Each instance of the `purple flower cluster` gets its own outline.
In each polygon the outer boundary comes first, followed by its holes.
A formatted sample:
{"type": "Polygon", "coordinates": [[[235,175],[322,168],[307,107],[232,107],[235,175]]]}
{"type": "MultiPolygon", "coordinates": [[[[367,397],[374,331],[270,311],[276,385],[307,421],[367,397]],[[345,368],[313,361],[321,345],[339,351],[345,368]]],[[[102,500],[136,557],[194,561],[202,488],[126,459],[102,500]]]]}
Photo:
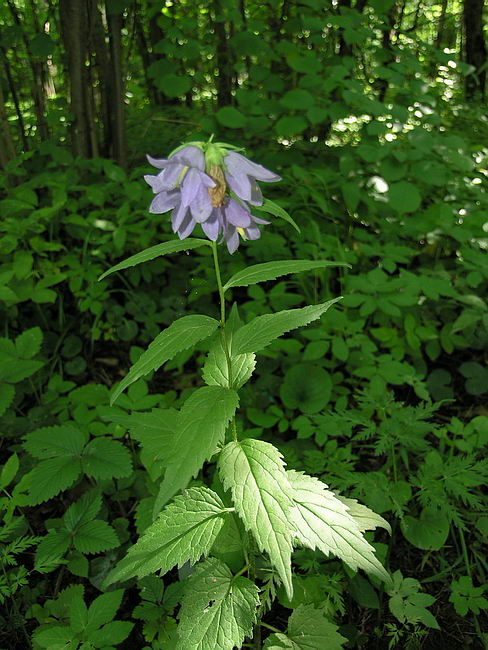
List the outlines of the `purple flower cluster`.
{"type": "Polygon", "coordinates": [[[148,211],[158,214],[172,210],[171,218],[173,230],[182,239],[188,237],[193,231],[196,225],[200,224],[205,234],[210,240],[216,241],[221,234],[231,255],[239,247],[239,235],[244,239],[257,239],[261,236],[258,224],[270,223],[252,215],[250,206],[260,206],[263,202],[263,196],[256,181],[275,182],[281,180],[279,176],[234,151],[224,151],[214,149],[211,155],[206,155],[202,149],[194,145],[188,145],[178,150],[167,159],[155,159],[148,156],[149,163],[161,170],[156,176],[150,175],[143,176],[156,194],[148,211]]]}

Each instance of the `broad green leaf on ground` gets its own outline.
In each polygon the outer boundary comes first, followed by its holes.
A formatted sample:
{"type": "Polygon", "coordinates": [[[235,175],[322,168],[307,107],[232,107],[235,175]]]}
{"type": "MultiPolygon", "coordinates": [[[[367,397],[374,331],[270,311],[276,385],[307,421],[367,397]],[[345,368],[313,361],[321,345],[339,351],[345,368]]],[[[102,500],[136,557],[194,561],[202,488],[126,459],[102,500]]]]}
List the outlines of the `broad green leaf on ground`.
{"type": "Polygon", "coordinates": [[[71,505],[66,512],[63,518],[66,526],[69,531],[74,531],[80,526],[94,519],[99,512],[102,506],[102,501],[100,492],[97,490],[90,490],[82,495],[79,500],[71,505]]]}
{"type": "Polygon", "coordinates": [[[82,464],[83,470],[87,475],[99,480],[115,478],[121,478],[129,476],[132,471],[132,464],[129,450],[120,442],[106,437],[97,437],[90,441],[83,451],[82,458],[82,464]]]}
{"type": "Polygon", "coordinates": [[[118,589],[120,590],[114,590],[99,596],[92,602],[88,609],[87,615],[89,628],[96,628],[111,622],[113,621],[122,601],[124,590],[118,589]]]}
{"type": "Polygon", "coordinates": [[[82,470],[80,456],[87,439],[85,434],[70,424],[60,426],[44,427],[27,434],[23,445],[30,455],[41,460],[27,476],[29,492],[29,504],[36,505],[51,498],[72,485],[80,475],[82,470]]]}
{"type": "Polygon", "coordinates": [[[226,429],[238,406],[238,394],[233,390],[217,386],[207,386],[198,389],[187,399],[181,410],[177,429],[173,438],[172,451],[154,509],[155,514],[181,489],[186,487],[191,479],[198,473],[205,461],[210,459],[217,449],[218,445],[223,443],[226,429]]]}
{"type": "Polygon", "coordinates": [[[287,371],[280,387],[280,396],[282,401],[287,408],[298,409],[304,413],[311,414],[323,410],[325,406],[329,403],[333,387],[333,383],[329,373],[320,366],[308,364],[296,364],[287,371]]]}
{"type": "Polygon", "coordinates": [[[13,453],[8,459],[3,466],[0,472],[0,490],[3,489],[9,485],[17,474],[19,467],[19,459],[17,453],[13,453]]]}
{"type": "Polygon", "coordinates": [[[333,266],[347,266],[347,264],[327,261],[287,260],[282,261],[268,262],[254,265],[247,267],[233,275],[225,284],[223,288],[224,292],[233,287],[240,286],[247,286],[261,282],[272,280],[284,275],[333,266]]]}
{"type": "Polygon", "coordinates": [[[401,521],[401,530],[405,538],[416,547],[425,550],[440,550],[445,543],[449,534],[450,526],[450,522],[445,513],[439,510],[435,506],[423,508],[419,518],[415,518],[409,515],[405,515],[401,521]]]}
{"type": "Polygon", "coordinates": [[[163,473],[172,449],[171,444],[178,425],[179,412],[172,408],[167,409],[154,409],[148,413],[135,413],[130,416],[128,428],[132,437],[140,443],[142,448],[140,454],[141,461],[148,473],[152,481],[156,481],[163,473]]]}
{"type": "Polygon", "coordinates": [[[101,275],[99,279],[100,280],[115,272],[155,259],[156,257],[197,248],[206,245],[210,245],[209,240],[190,238],[182,241],[176,240],[169,241],[146,249],[132,256],[112,267],[101,275]]]}
{"type": "Polygon", "coordinates": [[[163,509],[158,518],[144,533],[135,545],[129,549],[127,556],[121,560],[107,578],[104,584],[106,586],[116,581],[121,581],[135,576],[142,577],[157,571],[165,573],[176,565],[180,566],[188,561],[194,563],[203,555],[207,555],[223,525],[226,508],[216,493],[204,486],[186,489],[183,494],[176,497],[173,502],[163,509]]]}
{"type": "MultiPolygon", "coordinates": [[[[207,356],[204,366],[202,374],[204,381],[209,385],[216,385],[224,387],[229,387],[229,374],[228,361],[224,349],[224,345],[222,336],[218,336],[212,345],[207,356]]],[[[245,353],[247,354],[230,355],[231,376],[232,388],[237,390],[243,386],[251,376],[256,364],[254,353],[245,353]]]]}
{"type": "Polygon", "coordinates": [[[307,605],[301,605],[294,610],[289,619],[287,634],[274,634],[266,639],[263,650],[279,650],[283,649],[298,650],[341,650],[348,640],[338,633],[338,627],[324,616],[324,612],[313,605],[307,605]]]}
{"type": "Polygon", "coordinates": [[[236,647],[241,648],[245,638],[252,636],[252,629],[256,619],[256,610],[259,604],[259,589],[254,583],[242,576],[234,577],[226,565],[215,558],[209,558],[196,567],[188,582],[179,615],[180,622],[178,628],[179,641],[176,650],[232,650],[236,647]]]}
{"type": "Polygon", "coordinates": [[[290,517],[290,523],[294,531],[297,542],[314,550],[318,548],[326,555],[332,554],[340,558],[354,570],[361,568],[386,582],[390,583],[390,577],[375,555],[374,548],[364,539],[360,527],[349,513],[347,506],[338,499],[331,491],[327,490],[327,486],[317,479],[292,470],[287,472],[292,491],[292,495],[295,505],[290,517]]]}
{"type": "Polygon", "coordinates": [[[338,499],[347,506],[348,514],[353,517],[362,533],[368,530],[373,530],[377,527],[382,527],[392,534],[391,526],[384,518],[377,514],[366,506],[360,504],[357,500],[338,496],[338,499]]]}
{"type": "Polygon", "coordinates": [[[202,315],[189,315],[178,319],[158,335],[132,367],[129,372],[117,386],[111,397],[111,405],[127,387],[140,378],[157,369],[180,352],[194,346],[197,342],[210,336],[218,328],[218,321],[210,317],[202,315]]]}
{"type": "Polygon", "coordinates": [[[291,562],[292,542],[290,528],[288,524],[293,504],[290,498],[290,489],[281,454],[274,446],[261,440],[247,439],[238,442],[232,442],[226,445],[219,458],[219,471],[224,487],[231,490],[234,504],[237,512],[242,519],[247,530],[251,531],[257,542],[260,550],[268,553],[284,584],[289,598],[292,598],[291,562]]]}
{"type": "Polygon", "coordinates": [[[15,345],[18,356],[22,359],[30,359],[39,353],[42,344],[43,338],[42,330],[38,327],[33,327],[16,337],[15,341],[15,345]]]}
{"type": "Polygon", "coordinates": [[[79,455],[87,441],[87,436],[77,428],[70,424],[64,424],[60,426],[44,427],[27,434],[23,446],[31,456],[41,459],[57,457],[68,457],[74,455],[79,455]]]}
{"type": "Polygon", "coordinates": [[[321,304],[298,309],[286,310],[272,314],[268,314],[254,318],[251,322],[241,327],[234,335],[232,343],[232,351],[234,355],[259,351],[286,332],[304,326],[317,319],[329,309],[335,303],[342,298],[337,298],[321,304]]]}
{"type": "Polygon", "coordinates": [[[120,543],[113,527],[104,520],[97,520],[89,521],[77,528],[74,538],[74,545],[77,550],[85,554],[90,554],[99,553],[117,547],[120,543]]]}
{"type": "Polygon", "coordinates": [[[265,199],[263,204],[260,206],[253,206],[253,210],[258,212],[262,212],[276,216],[280,217],[292,225],[299,234],[301,233],[300,229],[296,223],[290,215],[279,205],[268,199],[265,199]]]}
{"type": "Polygon", "coordinates": [[[65,650],[68,648],[76,648],[78,644],[72,646],[73,636],[73,632],[69,625],[57,625],[42,629],[33,633],[33,638],[40,647],[50,650],[65,650]]]}

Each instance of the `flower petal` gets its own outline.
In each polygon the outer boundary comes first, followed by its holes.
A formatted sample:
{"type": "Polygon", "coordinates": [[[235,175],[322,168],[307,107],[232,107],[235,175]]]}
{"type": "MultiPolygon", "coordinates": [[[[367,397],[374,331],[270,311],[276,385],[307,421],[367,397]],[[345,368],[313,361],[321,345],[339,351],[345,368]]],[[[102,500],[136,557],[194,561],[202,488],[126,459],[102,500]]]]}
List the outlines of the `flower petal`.
{"type": "Polygon", "coordinates": [[[149,212],[156,214],[160,214],[174,208],[177,204],[179,200],[179,190],[174,191],[165,191],[158,193],[152,202],[149,208],[149,212]]]}
{"type": "Polygon", "coordinates": [[[282,179],[281,177],[262,166],[251,161],[237,152],[230,151],[224,158],[224,164],[228,171],[234,176],[245,174],[255,179],[267,182],[276,182],[282,179]]]}
{"type": "Polygon", "coordinates": [[[199,174],[197,169],[190,168],[184,176],[181,186],[181,190],[182,204],[186,206],[190,205],[198,191],[201,184],[199,174]]]}
{"type": "Polygon", "coordinates": [[[213,209],[210,197],[207,188],[200,184],[194,197],[189,206],[192,215],[196,222],[201,223],[207,220],[211,214],[213,209]]]}
{"type": "Polygon", "coordinates": [[[236,251],[239,245],[239,237],[237,231],[234,227],[229,227],[225,235],[226,242],[229,253],[232,254],[236,251]]]}
{"type": "Polygon", "coordinates": [[[151,165],[157,168],[162,169],[168,164],[168,159],[158,159],[154,158],[149,155],[145,155],[147,159],[151,165]]]}
{"type": "Polygon", "coordinates": [[[177,232],[180,228],[182,223],[187,215],[188,211],[188,207],[180,203],[174,210],[171,216],[172,222],[173,232],[177,232]]]}
{"type": "Polygon", "coordinates": [[[252,193],[252,188],[250,180],[246,174],[239,174],[235,175],[227,171],[225,174],[225,177],[227,184],[231,190],[233,192],[241,199],[247,201],[251,199],[252,193]]]}
{"type": "Polygon", "coordinates": [[[204,172],[205,166],[205,158],[202,150],[192,145],[190,145],[181,149],[172,156],[171,155],[170,160],[176,160],[180,162],[189,167],[195,167],[204,172]]]}
{"type": "Polygon", "coordinates": [[[216,207],[209,218],[201,224],[202,229],[207,237],[212,241],[216,241],[218,237],[221,228],[221,224],[216,211],[221,209],[216,207]]]}
{"type": "Polygon", "coordinates": [[[177,232],[180,239],[183,239],[187,237],[191,234],[195,227],[196,223],[191,216],[189,212],[187,212],[185,217],[180,227],[177,232]]]}
{"type": "Polygon", "coordinates": [[[246,209],[233,199],[230,199],[224,209],[227,221],[237,227],[245,228],[251,224],[251,215],[246,209]]]}
{"type": "Polygon", "coordinates": [[[263,196],[261,190],[256,182],[252,180],[251,185],[251,195],[248,200],[251,205],[259,206],[263,204],[263,196]]]}

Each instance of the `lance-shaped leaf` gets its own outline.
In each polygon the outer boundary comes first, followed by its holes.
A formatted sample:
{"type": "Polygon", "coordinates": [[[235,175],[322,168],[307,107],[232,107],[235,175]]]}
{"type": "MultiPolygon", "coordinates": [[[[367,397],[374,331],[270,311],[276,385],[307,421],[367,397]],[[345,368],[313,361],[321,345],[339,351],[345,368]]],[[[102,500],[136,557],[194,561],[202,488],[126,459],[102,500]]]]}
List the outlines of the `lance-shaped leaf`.
{"type": "MultiPolygon", "coordinates": [[[[202,375],[205,382],[209,385],[216,385],[225,387],[229,387],[229,363],[224,350],[224,343],[221,335],[217,337],[210,349],[203,370],[202,375]]],[[[252,374],[256,365],[255,356],[252,352],[247,354],[231,355],[229,358],[231,369],[231,380],[232,388],[237,390],[245,384],[252,374]]]]}
{"type": "Polygon", "coordinates": [[[225,284],[223,288],[224,292],[233,287],[240,286],[247,286],[261,282],[268,281],[284,275],[333,266],[348,266],[348,264],[328,261],[290,260],[283,260],[258,264],[247,267],[233,275],[225,284]]]}
{"type": "Polygon", "coordinates": [[[300,229],[296,223],[290,215],[279,205],[268,199],[267,198],[261,206],[253,206],[253,211],[257,211],[259,213],[260,211],[277,216],[283,219],[292,225],[299,234],[301,233],[300,229]]]}
{"type": "Polygon", "coordinates": [[[195,476],[204,464],[215,452],[219,444],[223,443],[226,429],[238,406],[238,394],[233,390],[217,386],[207,386],[198,389],[186,400],[178,419],[178,425],[172,440],[172,455],[168,461],[164,479],[154,506],[155,514],[181,489],[186,487],[191,478],[195,476]]]}
{"type": "Polygon", "coordinates": [[[144,413],[137,412],[128,417],[128,428],[131,436],[141,444],[140,458],[152,481],[156,481],[163,473],[172,449],[172,439],[177,428],[178,424],[179,412],[172,408],[167,409],[154,409],[150,412],[144,413]]]}
{"type": "Polygon", "coordinates": [[[327,486],[315,478],[293,470],[287,472],[292,491],[292,497],[295,503],[295,507],[291,513],[290,522],[294,529],[296,539],[299,543],[312,549],[317,548],[327,555],[332,554],[340,558],[354,570],[361,568],[386,582],[390,582],[390,577],[375,555],[374,548],[364,539],[360,527],[348,511],[347,506],[338,499],[331,491],[327,490],[327,486]]]}
{"type": "Polygon", "coordinates": [[[208,554],[223,524],[226,508],[217,494],[206,487],[190,488],[180,495],[160,513],[158,518],[144,533],[135,545],[131,547],[126,557],[120,561],[105,580],[104,587],[116,581],[122,581],[135,576],[142,577],[157,571],[165,573],[176,565],[180,566],[188,561],[194,563],[203,555],[208,554]]]}
{"type": "Polygon", "coordinates": [[[99,281],[113,273],[154,259],[161,256],[197,248],[206,245],[210,245],[210,241],[202,239],[190,238],[182,241],[176,240],[172,240],[146,249],[132,256],[112,267],[101,275],[99,281]]]}
{"type": "Polygon", "coordinates": [[[347,639],[340,635],[337,630],[337,626],[327,619],[322,611],[311,605],[300,605],[293,612],[288,621],[288,630],[286,635],[280,633],[271,635],[266,640],[262,650],[280,650],[284,649],[295,650],[341,650],[347,639]]]}
{"type": "Polygon", "coordinates": [[[247,530],[251,531],[259,546],[260,550],[268,553],[284,584],[289,598],[292,598],[291,563],[292,542],[289,524],[293,503],[290,497],[290,489],[281,454],[274,446],[261,440],[246,439],[239,442],[232,442],[226,445],[219,458],[219,472],[225,488],[231,490],[234,504],[237,512],[242,519],[247,530]]]}
{"type": "Polygon", "coordinates": [[[321,304],[298,309],[286,310],[275,313],[256,317],[249,323],[238,329],[233,338],[232,347],[232,355],[259,351],[286,332],[308,324],[317,319],[341,298],[340,297],[321,304]]]}
{"type": "Polygon", "coordinates": [[[381,527],[387,530],[390,534],[392,533],[390,524],[382,517],[364,505],[357,502],[357,500],[338,496],[338,499],[347,506],[349,515],[353,517],[358,525],[362,533],[368,530],[373,530],[377,527],[381,527]]]}
{"type": "Polygon", "coordinates": [[[156,370],[178,353],[193,346],[199,341],[208,337],[216,331],[219,322],[210,317],[202,315],[190,315],[180,318],[159,334],[131,368],[129,372],[114,390],[111,399],[111,405],[117,398],[129,385],[150,372],[156,370]]]}
{"type": "Polygon", "coordinates": [[[256,620],[256,609],[259,604],[259,589],[253,582],[241,576],[234,577],[226,565],[215,558],[209,558],[196,568],[190,579],[186,589],[179,615],[178,635],[180,639],[175,650],[231,650],[242,647],[245,637],[252,636],[252,627],[256,620]]]}

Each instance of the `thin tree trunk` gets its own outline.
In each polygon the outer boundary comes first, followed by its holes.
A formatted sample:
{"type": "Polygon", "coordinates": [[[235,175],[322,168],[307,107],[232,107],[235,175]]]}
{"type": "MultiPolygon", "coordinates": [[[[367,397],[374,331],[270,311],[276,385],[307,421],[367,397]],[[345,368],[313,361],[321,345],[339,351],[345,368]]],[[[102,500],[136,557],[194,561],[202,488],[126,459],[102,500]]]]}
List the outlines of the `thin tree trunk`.
{"type": "Polygon", "coordinates": [[[14,144],[10,130],[4,100],[2,85],[0,83],[0,165],[3,170],[10,160],[16,156],[16,153],[14,144]]]}
{"type": "Polygon", "coordinates": [[[223,10],[221,5],[220,0],[214,0],[212,8],[212,26],[216,40],[216,66],[218,73],[216,80],[217,100],[218,107],[220,107],[232,104],[232,88],[231,61],[231,53],[228,44],[228,40],[225,23],[222,19],[223,10]]]}
{"type": "Polygon", "coordinates": [[[112,156],[121,167],[126,168],[127,164],[127,147],[126,142],[125,119],[124,86],[122,64],[122,46],[121,41],[122,19],[122,14],[118,13],[110,13],[107,6],[107,22],[110,44],[110,57],[113,87],[113,96],[111,102],[112,132],[113,136],[112,140],[113,144],[112,156]]]}
{"type": "MultiPolygon", "coordinates": [[[[434,43],[434,48],[438,50],[442,49],[443,46],[447,11],[448,4],[448,0],[442,0],[441,8],[441,12],[438,23],[436,37],[434,43]]],[[[435,78],[437,75],[437,62],[433,59],[430,66],[429,75],[431,78],[435,78]]]]}
{"type": "Polygon", "coordinates": [[[111,114],[112,80],[109,53],[105,39],[105,31],[98,5],[97,0],[90,0],[88,15],[90,23],[89,30],[89,41],[95,53],[95,67],[99,83],[95,90],[99,102],[94,102],[95,107],[98,103],[98,108],[103,128],[103,142],[101,148],[101,152],[103,156],[107,157],[111,156],[113,137],[112,121],[111,114]]]}
{"type": "Polygon", "coordinates": [[[86,8],[83,0],[60,0],[60,12],[62,37],[68,61],[68,72],[70,89],[71,111],[74,117],[70,127],[72,151],[75,156],[90,157],[91,153],[89,120],[87,103],[85,65],[87,40],[86,17],[86,8]]]}
{"type": "Polygon", "coordinates": [[[44,81],[45,77],[43,65],[41,61],[36,60],[31,51],[29,39],[23,28],[21,19],[13,0],[7,0],[10,12],[14,21],[21,32],[33,78],[31,91],[36,115],[37,127],[40,138],[44,140],[49,138],[49,131],[45,115],[44,81]]]}
{"type": "Polygon", "coordinates": [[[485,94],[486,80],[486,69],[482,68],[486,64],[487,56],[486,45],[483,30],[483,0],[464,0],[463,11],[465,42],[465,62],[475,68],[475,72],[466,76],[465,81],[465,97],[468,102],[477,98],[483,99],[485,94]]]}
{"type": "MultiPolygon", "coordinates": [[[[394,34],[394,27],[398,9],[395,2],[390,9],[385,15],[386,28],[382,37],[382,49],[385,56],[384,65],[387,65],[393,57],[393,54],[391,50],[392,39],[394,34]]],[[[378,83],[378,90],[379,88],[378,97],[379,101],[384,102],[389,85],[387,79],[380,79],[378,83]]]]}
{"type": "Polygon", "coordinates": [[[17,92],[9,61],[4,48],[0,46],[0,51],[10,92],[12,96],[12,100],[14,104],[17,117],[20,138],[24,152],[29,150],[29,144],[26,135],[25,126],[17,92]]]}

